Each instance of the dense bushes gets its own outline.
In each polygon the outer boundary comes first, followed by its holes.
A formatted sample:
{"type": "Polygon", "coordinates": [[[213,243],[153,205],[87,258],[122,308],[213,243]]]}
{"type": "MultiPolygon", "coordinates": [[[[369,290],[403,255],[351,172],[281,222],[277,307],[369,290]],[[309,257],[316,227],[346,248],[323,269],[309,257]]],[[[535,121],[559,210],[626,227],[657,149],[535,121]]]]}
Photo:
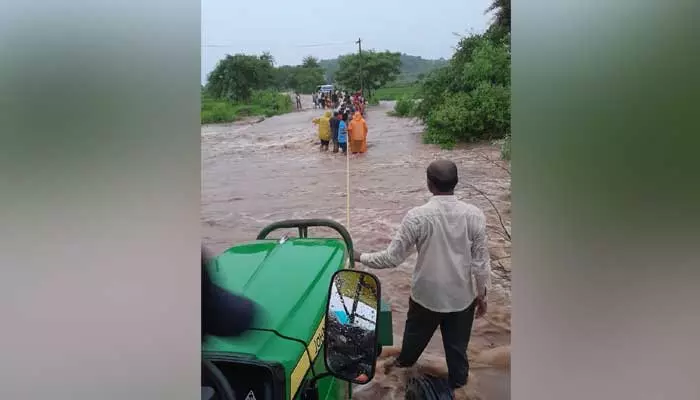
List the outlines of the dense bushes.
{"type": "Polygon", "coordinates": [[[466,37],[460,40],[457,50],[447,66],[431,73],[424,80],[417,95],[422,101],[415,104],[414,113],[426,123],[427,129],[424,138],[426,142],[439,144],[448,148],[459,142],[503,138],[510,133],[510,35],[499,36],[488,33],[466,37]]]}
{"type": "Polygon", "coordinates": [[[416,101],[409,96],[406,95],[398,99],[396,103],[392,114],[396,116],[404,117],[413,116],[415,112],[416,108],[416,101]]]}
{"type": "Polygon", "coordinates": [[[204,124],[212,123],[231,122],[246,116],[263,115],[267,117],[278,115],[292,111],[293,105],[289,95],[279,93],[275,91],[256,91],[251,93],[249,101],[243,102],[235,102],[225,99],[216,99],[205,93],[202,94],[201,105],[201,122],[204,124]]]}
{"type": "MultiPolygon", "coordinates": [[[[293,108],[293,104],[289,95],[276,92],[277,91],[262,91],[254,93],[251,103],[261,108],[263,112],[261,114],[268,117],[291,112],[293,108]]],[[[258,113],[253,115],[259,115],[258,113]]]]}
{"type": "Polygon", "coordinates": [[[234,121],[237,117],[237,111],[235,103],[225,100],[216,100],[209,96],[203,94],[201,98],[201,123],[205,124],[210,123],[216,123],[234,121]]]}
{"type": "Polygon", "coordinates": [[[441,144],[443,136],[454,138],[449,143],[499,138],[508,133],[510,121],[509,103],[510,95],[509,88],[490,84],[482,81],[475,89],[469,92],[461,92],[445,95],[443,103],[438,105],[428,113],[425,120],[427,126],[426,141],[441,144]]]}

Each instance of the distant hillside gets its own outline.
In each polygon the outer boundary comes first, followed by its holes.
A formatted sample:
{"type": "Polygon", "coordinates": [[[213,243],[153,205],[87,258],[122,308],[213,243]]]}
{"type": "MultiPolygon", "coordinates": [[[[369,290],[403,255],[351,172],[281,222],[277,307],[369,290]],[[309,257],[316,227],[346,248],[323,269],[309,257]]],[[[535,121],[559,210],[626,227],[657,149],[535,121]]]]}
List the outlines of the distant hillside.
{"type": "MultiPolygon", "coordinates": [[[[402,64],[401,69],[402,72],[398,80],[400,82],[411,82],[417,80],[420,74],[424,74],[444,65],[448,62],[448,60],[442,59],[435,60],[425,59],[419,56],[413,56],[405,54],[401,54],[401,60],[402,64]]],[[[331,81],[338,67],[338,58],[334,59],[318,61],[320,65],[324,70],[326,75],[331,81]]]]}

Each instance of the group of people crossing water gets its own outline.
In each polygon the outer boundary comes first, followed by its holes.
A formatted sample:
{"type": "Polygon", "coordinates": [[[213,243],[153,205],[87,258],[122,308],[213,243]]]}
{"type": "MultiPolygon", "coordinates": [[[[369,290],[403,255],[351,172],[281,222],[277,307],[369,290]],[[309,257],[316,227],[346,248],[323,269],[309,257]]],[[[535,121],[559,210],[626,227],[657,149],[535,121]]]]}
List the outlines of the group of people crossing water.
{"type": "Polygon", "coordinates": [[[365,153],[367,150],[367,138],[368,128],[365,119],[360,111],[355,111],[350,119],[350,109],[341,109],[332,113],[330,111],[326,111],[323,116],[313,119],[312,122],[318,126],[318,135],[320,142],[320,152],[328,151],[331,143],[333,144],[333,153],[337,153],[340,151],[344,154],[348,152],[355,154],[365,153]]]}
{"type": "Polygon", "coordinates": [[[337,110],[340,108],[354,108],[353,112],[354,114],[354,110],[359,110],[363,115],[366,104],[366,100],[359,91],[353,94],[346,93],[345,91],[340,91],[337,90],[325,93],[320,91],[312,94],[312,101],[315,109],[333,109],[337,110]]]}

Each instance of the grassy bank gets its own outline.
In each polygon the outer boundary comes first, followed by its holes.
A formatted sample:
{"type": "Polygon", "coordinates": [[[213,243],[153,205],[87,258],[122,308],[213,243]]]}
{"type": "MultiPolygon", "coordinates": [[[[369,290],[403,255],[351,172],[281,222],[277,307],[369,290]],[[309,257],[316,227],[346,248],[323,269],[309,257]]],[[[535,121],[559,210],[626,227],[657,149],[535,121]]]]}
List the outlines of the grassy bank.
{"type": "Polygon", "coordinates": [[[419,90],[419,87],[417,83],[394,85],[380,88],[375,91],[374,97],[380,100],[385,101],[394,100],[398,100],[402,98],[407,97],[413,98],[419,90]]]}
{"type": "Polygon", "coordinates": [[[293,105],[289,95],[270,91],[255,92],[249,101],[244,103],[238,103],[220,99],[215,99],[205,93],[202,94],[201,103],[201,124],[207,124],[216,123],[233,122],[239,119],[250,116],[264,116],[268,117],[287,113],[293,111],[293,105]]]}

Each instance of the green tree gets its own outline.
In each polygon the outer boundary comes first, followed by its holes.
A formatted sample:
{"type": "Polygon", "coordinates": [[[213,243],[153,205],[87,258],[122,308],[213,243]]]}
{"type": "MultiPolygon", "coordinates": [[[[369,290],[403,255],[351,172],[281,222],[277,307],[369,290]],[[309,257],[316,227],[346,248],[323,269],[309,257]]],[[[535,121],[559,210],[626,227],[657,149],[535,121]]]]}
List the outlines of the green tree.
{"type": "Polygon", "coordinates": [[[310,93],[314,91],[318,85],[323,84],[324,80],[323,71],[320,66],[312,67],[302,66],[282,66],[275,69],[275,86],[281,90],[292,90],[304,93],[310,93]]]}
{"type": "Polygon", "coordinates": [[[235,55],[228,55],[223,59],[219,61],[213,71],[208,75],[207,92],[213,97],[219,99],[227,99],[233,101],[246,101],[250,99],[254,91],[268,88],[274,83],[274,69],[271,60],[264,55],[259,57],[250,55],[237,54],[235,55]]]}
{"type": "Polygon", "coordinates": [[[305,57],[302,61],[301,67],[306,68],[317,69],[321,69],[321,67],[318,59],[310,55],[305,57]]]}
{"type": "Polygon", "coordinates": [[[267,62],[271,65],[274,66],[275,60],[273,56],[272,56],[270,52],[263,52],[263,53],[260,57],[260,59],[267,62]]]}
{"type": "Polygon", "coordinates": [[[511,59],[509,34],[496,34],[495,29],[485,33],[461,38],[455,52],[448,65],[429,74],[422,82],[418,96],[423,100],[416,105],[414,112],[427,124],[426,141],[449,146],[459,141],[469,141],[487,139],[502,138],[510,134],[510,69],[511,59]]]}
{"type": "Polygon", "coordinates": [[[275,87],[280,90],[286,90],[295,89],[298,84],[296,71],[297,67],[295,66],[284,65],[279,67],[275,69],[275,87]]]}
{"type": "Polygon", "coordinates": [[[493,12],[493,21],[489,28],[488,33],[499,39],[504,37],[511,32],[511,0],[492,0],[492,2],[486,11],[486,13],[493,12]]]}
{"type": "Polygon", "coordinates": [[[296,72],[297,76],[297,83],[296,90],[303,93],[311,93],[315,90],[317,86],[322,84],[325,82],[323,68],[321,67],[318,59],[312,56],[307,56],[302,60],[302,64],[298,68],[296,72]]]}
{"type": "Polygon", "coordinates": [[[297,85],[294,89],[302,93],[311,93],[316,90],[316,87],[324,82],[323,70],[319,67],[313,68],[298,67],[296,71],[296,79],[297,85]]]}
{"type": "Polygon", "coordinates": [[[341,56],[338,63],[338,69],[335,75],[335,80],[343,86],[354,89],[358,89],[362,86],[361,82],[360,69],[362,72],[362,83],[367,92],[369,98],[375,90],[387,84],[396,80],[401,72],[401,64],[400,53],[395,53],[387,51],[381,52],[377,52],[370,50],[362,53],[362,55],[356,54],[341,56]]]}

